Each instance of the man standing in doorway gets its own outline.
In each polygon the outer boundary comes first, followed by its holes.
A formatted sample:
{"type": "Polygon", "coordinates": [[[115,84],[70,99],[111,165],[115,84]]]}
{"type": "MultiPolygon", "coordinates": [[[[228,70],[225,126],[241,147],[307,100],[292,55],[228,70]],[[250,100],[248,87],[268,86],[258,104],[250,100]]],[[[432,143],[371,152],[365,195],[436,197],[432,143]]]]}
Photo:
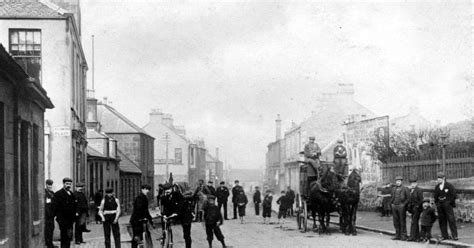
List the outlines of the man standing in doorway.
{"type": "Polygon", "coordinates": [[[232,189],[232,193],[233,211],[233,219],[237,219],[237,211],[238,207],[237,200],[237,196],[241,193],[239,192],[244,190],[243,189],[239,184],[239,180],[236,180],[234,181],[235,185],[232,189]]]}
{"type": "Polygon", "coordinates": [[[52,202],[53,202],[53,208],[56,214],[56,220],[58,223],[60,231],[61,248],[69,248],[72,240],[73,232],[73,225],[76,218],[76,207],[77,209],[76,200],[74,194],[71,192],[72,188],[72,179],[66,177],[63,180],[63,188],[55,192],[52,202]]]}
{"type": "Polygon", "coordinates": [[[83,192],[84,187],[84,183],[77,183],[76,186],[76,190],[74,193],[74,195],[76,199],[77,208],[76,212],[75,231],[75,243],[78,244],[85,243],[83,239],[83,237],[82,233],[85,232],[89,232],[91,231],[86,228],[86,219],[88,216],[88,203],[87,198],[83,192]]]}
{"type": "Polygon", "coordinates": [[[391,202],[392,206],[393,223],[395,228],[396,234],[393,240],[400,240],[405,241],[407,240],[406,217],[406,208],[409,198],[410,194],[408,188],[407,188],[401,184],[403,179],[400,175],[395,178],[396,182],[396,187],[393,188],[391,196],[392,196],[391,202]]]}
{"type": "Polygon", "coordinates": [[[52,201],[54,197],[54,193],[52,190],[53,184],[53,180],[49,179],[46,180],[45,197],[45,228],[44,233],[45,237],[45,246],[48,248],[52,248],[54,247],[53,243],[54,223],[54,219],[55,215],[52,203],[52,201]]]}
{"type": "Polygon", "coordinates": [[[261,194],[259,190],[259,188],[257,185],[255,188],[254,196],[253,194],[253,199],[255,210],[255,215],[258,216],[259,216],[259,212],[261,200],[261,194]]]}
{"type": "Polygon", "coordinates": [[[229,190],[225,185],[225,181],[221,181],[219,186],[216,191],[216,194],[218,205],[219,210],[221,211],[221,207],[223,207],[224,215],[224,219],[227,220],[228,220],[227,211],[227,203],[229,195],[230,195],[229,190]]]}
{"type": "Polygon", "coordinates": [[[437,177],[438,183],[435,188],[434,197],[435,203],[437,207],[439,219],[439,223],[442,235],[441,240],[452,238],[454,240],[458,240],[456,221],[453,208],[456,207],[455,201],[457,197],[456,194],[456,190],[453,185],[446,181],[445,174],[442,172],[438,172],[437,177]],[[451,237],[448,234],[447,227],[448,223],[450,228],[451,233],[451,237]]]}

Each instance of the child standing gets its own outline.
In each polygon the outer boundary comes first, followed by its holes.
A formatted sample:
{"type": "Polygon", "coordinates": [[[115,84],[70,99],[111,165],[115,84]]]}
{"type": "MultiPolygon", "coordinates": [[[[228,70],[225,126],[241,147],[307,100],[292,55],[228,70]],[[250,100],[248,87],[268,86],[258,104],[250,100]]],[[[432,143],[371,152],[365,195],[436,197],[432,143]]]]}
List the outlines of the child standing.
{"type": "Polygon", "coordinates": [[[281,195],[277,201],[277,204],[279,204],[278,223],[279,224],[281,229],[283,225],[284,225],[287,213],[287,211],[289,207],[289,201],[285,193],[285,191],[281,191],[281,195]],[[283,217],[283,218],[282,222],[280,222],[281,217],[283,217]]]}
{"type": "Polygon", "coordinates": [[[431,238],[431,230],[433,223],[436,221],[436,217],[435,210],[431,207],[430,200],[426,198],[423,200],[422,207],[423,205],[423,210],[420,217],[421,230],[420,235],[421,240],[425,242],[425,241],[429,241],[431,238]]]}
{"type": "Polygon", "coordinates": [[[215,204],[215,196],[209,194],[208,199],[208,204],[205,204],[203,208],[207,239],[209,244],[209,248],[212,248],[213,235],[215,235],[217,239],[221,242],[223,247],[225,248],[226,246],[224,241],[224,237],[219,226],[223,224],[223,219],[219,208],[215,204]]]}
{"type": "Polygon", "coordinates": [[[237,196],[236,201],[238,207],[238,211],[239,217],[241,221],[241,225],[242,224],[244,223],[244,219],[246,206],[248,202],[248,200],[243,190],[241,190],[237,196]]]}
{"type": "Polygon", "coordinates": [[[271,214],[271,209],[272,201],[273,199],[271,190],[267,190],[262,205],[263,211],[262,215],[264,219],[264,224],[267,224],[266,218],[268,218],[268,225],[270,220],[271,214]]]}

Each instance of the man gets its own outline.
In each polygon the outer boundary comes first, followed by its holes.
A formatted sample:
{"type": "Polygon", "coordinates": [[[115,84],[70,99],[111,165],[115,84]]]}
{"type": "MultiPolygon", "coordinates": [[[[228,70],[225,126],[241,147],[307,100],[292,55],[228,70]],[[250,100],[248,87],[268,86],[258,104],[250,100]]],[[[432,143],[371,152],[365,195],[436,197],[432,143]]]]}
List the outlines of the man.
{"type": "Polygon", "coordinates": [[[334,157],[335,171],[338,176],[339,181],[343,181],[344,177],[348,175],[347,166],[347,153],[346,149],[343,145],[343,140],[338,138],[337,143],[337,144],[334,149],[333,153],[334,157]]]}
{"type": "Polygon", "coordinates": [[[135,199],[133,205],[133,210],[132,214],[130,218],[130,223],[132,226],[133,231],[132,248],[137,248],[139,243],[141,243],[142,239],[142,235],[144,231],[143,228],[143,221],[148,220],[153,226],[152,218],[149,212],[148,205],[148,199],[147,195],[152,188],[147,184],[141,186],[141,192],[135,199]]]}
{"type": "Polygon", "coordinates": [[[110,238],[111,230],[114,238],[115,248],[121,248],[120,233],[120,229],[119,225],[118,220],[120,216],[121,212],[120,202],[118,198],[115,197],[113,193],[114,193],[112,188],[108,188],[105,192],[106,193],[105,197],[101,201],[99,208],[99,215],[103,224],[104,236],[104,242],[106,248],[111,248],[111,242],[110,238]]]}
{"type": "Polygon", "coordinates": [[[96,224],[101,224],[101,218],[99,214],[99,209],[101,202],[103,198],[103,191],[104,190],[100,189],[94,194],[94,203],[96,208],[96,212],[95,219],[96,224]]]}
{"type": "Polygon", "coordinates": [[[58,223],[60,230],[61,248],[69,248],[72,240],[73,230],[73,225],[76,218],[76,208],[77,208],[75,196],[71,191],[72,185],[72,179],[66,177],[63,180],[63,188],[59,190],[54,194],[52,202],[53,204],[53,208],[56,214],[56,220],[58,223]]]}
{"type": "Polygon", "coordinates": [[[212,181],[208,181],[208,185],[207,186],[209,190],[210,194],[211,195],[217,196],[216,195],[216,190],[213,185],[213,182],[212,181]]]}
{"type": "Polygon", "coordinates": [[[392,189],[391,198],[392,211],[394,227],[395,227],[396,234],[393,240],[403,240],[403,241],[407,240],[406,219],[406,208],[409,198],[410,194],[408,188],[407,188],[401,184],[403,179],[400,175],[395,178],[396,182],[396,186],[392,189]]]}
{"type": "Polygon", "coordinates": [[[208,187],[204,184],[204,180],[199,178],[198,183],[198,184],[195,190],[194,195],[197,202],[197,208],[196,221],[201,222],[203,218],[203,207],[206,203],[207,197],[211,193],[208,187]]]}
{"type": "Polygon", "coordinates": [[[288,185],[286,194],[289,204],[289,215],[292,216],[294,215],[293,209],[293,205],[295,201],[295,193],[288,185]]]}
{"type": "Polygon", "coordinates": [[[82,233],[85,232],[89,232],[91,231],[86,228],[86,219],[88,215],[88,202],[86,197],[84,193],[83,192],[84,184],[82,183],[77,183],[76,186],[76,190],[74,193],[74,195],[76,199],[77,208],[76,212],[75,231],[75,243],[78,244],[85,243],[83,239],[82,233]]]}
{"type": "Polygon", "coordinates": [[[309,139],[309,143],[305,145],[304,150],[305,159],[308,164],[307,169],[307,183],[306,188],[309,189],[309,185],[318,178],[318,171],[320,168],[320,164],[319,157],[321,154],[321,150],[319,146],[315,141],[315,137],[310,135],[309,139]]]}
{"type": "Polygon", "coordinates": [[[53,243],[54,223],[54,219],[55,215],[52,202],[54,197],[54,193],[52,190],[53,184],[53,180],[49,179],[46,180],[45,197],[45,228],[44,232],[45,238],[45,246],[48,248],[52,248],[54,247],[53,243]]]}
{"type": "Polygon", "coordinates": [[[204,208],[204,218],[205,222],[206,234],[209,246],[209,248],[213,248],[212,247],[213,236],[215,235],[217,240],[221,242],[223,248],[227,247],[226,246],[223,235],[221,231],[220,227],[223,223],[223,219],[220,211],[215,204],[215,196],[211,195],[208,200],[208,204],[204,208]]]}
{"type": "Polygon", "coordinates": [[[193,193],[192,191],[188,191],[184,194],[179,211],[180,211],[178,215],[179,219],[180,219],[183,231],[183,237],[185,241],[185,247],[187,248],[191,248],[192,242],[191,233],[192,221],[194,218],[194,202],[193,193]]]}
{"type": "Polygon", "coordinates": [[[259,190],[259,187],[257,186],[256,185],[255,190],[253,197],[253,200],[255,208],[255,213],[257,217],[259,214],[259,207],[261,206],[259,206],[261,202],[261,194],[259,190]]]}
{"type": "MultiPolygon", "coordinates": [[[[165,227],[165,221],[169,222],[174,221],[174,217],[178,216],[179,208],[182,202],[182,198],[180,193],[176,192],[173,191],[173,185],[169,183],[167,183],[163,185],[164,194],[161,198],[161,212],[160,214],[162,218],[161,225],[162,223],[162,237],[164,237],[165,227]]],[[[171,231],[170,236],[171,244],[173,241],[173,235],[171,231]]]]}
{"type": "Polygon", "coordinates": [[[437,206],[439,222],[442,238],[441,236],[441,240],[449,239],[447,225],[448,223],[450,228],[451,234],[451,238],[454,240],[458,240],[457,229],[455,217],[453,208],[456,207],[455,201],[457,197],[456,194],[456,190],[453,185],[446,181],[445,174],[442,172],[438,172],[437,177],[438,184],[436,185],[434,193],[434,198],[436,206],[437,206]]]}
{"type": "Polygon", "coordinates": [[[237,200],[237,196],[241,193],[239,192],[244,190],[243,189],[239,184],[239,180],[235,180],[234,183],[235,184],[233,188],[232,189],[232,193],[233,211],[233,219],[237,219],[237,215],[238,205],[236,201],[237,200]]]}
{"type": "Polygon", "coordinates": [[[230,195],[229,190],[225,185],[225,181],[221,181],[219,186],[216,191],[216,195],[218,204],[219,211],[223,206],[224,215],[224,219],[227,220],[228,220],[227,211],[227,203],[229,195],[230,195]]]}
{"type": "Polygon", "coordinates": [[[418,177],[414,176],[410,178],[410,196],[409,198],[407,211],[412,214],[411,215],[411,221],[410,236],[408,240],[409,241],[417,241],[420,239],[419,234],[419,222],[420,216],[422,211],[423,193],[417,184],[417,178],[418,177]]]}

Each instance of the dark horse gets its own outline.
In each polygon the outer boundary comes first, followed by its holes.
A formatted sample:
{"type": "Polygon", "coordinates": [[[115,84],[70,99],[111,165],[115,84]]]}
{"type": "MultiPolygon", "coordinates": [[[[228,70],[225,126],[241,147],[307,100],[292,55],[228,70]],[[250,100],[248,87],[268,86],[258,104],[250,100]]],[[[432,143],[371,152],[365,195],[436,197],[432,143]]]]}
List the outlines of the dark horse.
{"type": "Polygon", "coordinates": [[[336,183],[335,181],[333,172],[327,172],[322,175],[321,181],[313,182],[310,186],[309,199],[313,216],[314,218],[314,213],[317,213],[320,225],[319,230],[319,234],[329,234],[330,213],[334,212],[339,210],[337,205],[334,201],[335,187],[336,183]],[[320,186],[323,185],[324,187],[320,186]]]}
{"type": "Polygon", "coordinates": [[[347,235],[355,235],[357,234],[355,226],[357,210],[360,197],[360,189],[361,177],[357,171],[358,170],[353,170],[350,174],[347,181],[347,187],[342,187],[338,195],[341,206],[341,231],[347,235]]]}

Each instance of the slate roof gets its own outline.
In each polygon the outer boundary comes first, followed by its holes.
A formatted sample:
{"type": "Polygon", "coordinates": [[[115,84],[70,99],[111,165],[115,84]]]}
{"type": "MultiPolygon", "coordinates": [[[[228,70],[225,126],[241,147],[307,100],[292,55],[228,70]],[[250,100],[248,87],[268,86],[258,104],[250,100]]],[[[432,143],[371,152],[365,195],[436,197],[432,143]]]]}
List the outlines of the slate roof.
{"type": "Polygon", "coordinates": [[[119,155],[121,159],[120,166],[120,170],[124,172],[131,173],[137,173],[141,174],[142,172],[136,164],[131,160],[119,149],[117,149],[119,155]]]}
{"type": "Polygon", "coordinates": [[[67,17],[62,14],[66,12],[65,10],[50,2],[46,0],[19,0],[15,1],[0,1],[0,18],[7,18],[11,17],[20,18],[52,18],[63,19],[67,17]]]}
{"type": "Polygon", "coordinates": [[[92,129],[88,129],[86,133],[87,134],[87,138],[92,138],[90,139],[99,138],[111,138],[109,137],[108,136],[98,132],[97,131],[92,129]]]}
{"type": "Polygon", "coordinates": [[[103,155],[103,154],[89,146],[87,146],[87,152],[88,156],[92,156],[96,157],[107,158],[107,157],[103,155]]]}
{"type": "Polygon", "coordinates": [[[107,133],[142,133],[151,136],[145,130],[141,128],[119,112],[112,107],[108,105],[102,103],[98,103],[97,107],[97,111],[98,119],[101,122],[103,130],[107,133]]]}

